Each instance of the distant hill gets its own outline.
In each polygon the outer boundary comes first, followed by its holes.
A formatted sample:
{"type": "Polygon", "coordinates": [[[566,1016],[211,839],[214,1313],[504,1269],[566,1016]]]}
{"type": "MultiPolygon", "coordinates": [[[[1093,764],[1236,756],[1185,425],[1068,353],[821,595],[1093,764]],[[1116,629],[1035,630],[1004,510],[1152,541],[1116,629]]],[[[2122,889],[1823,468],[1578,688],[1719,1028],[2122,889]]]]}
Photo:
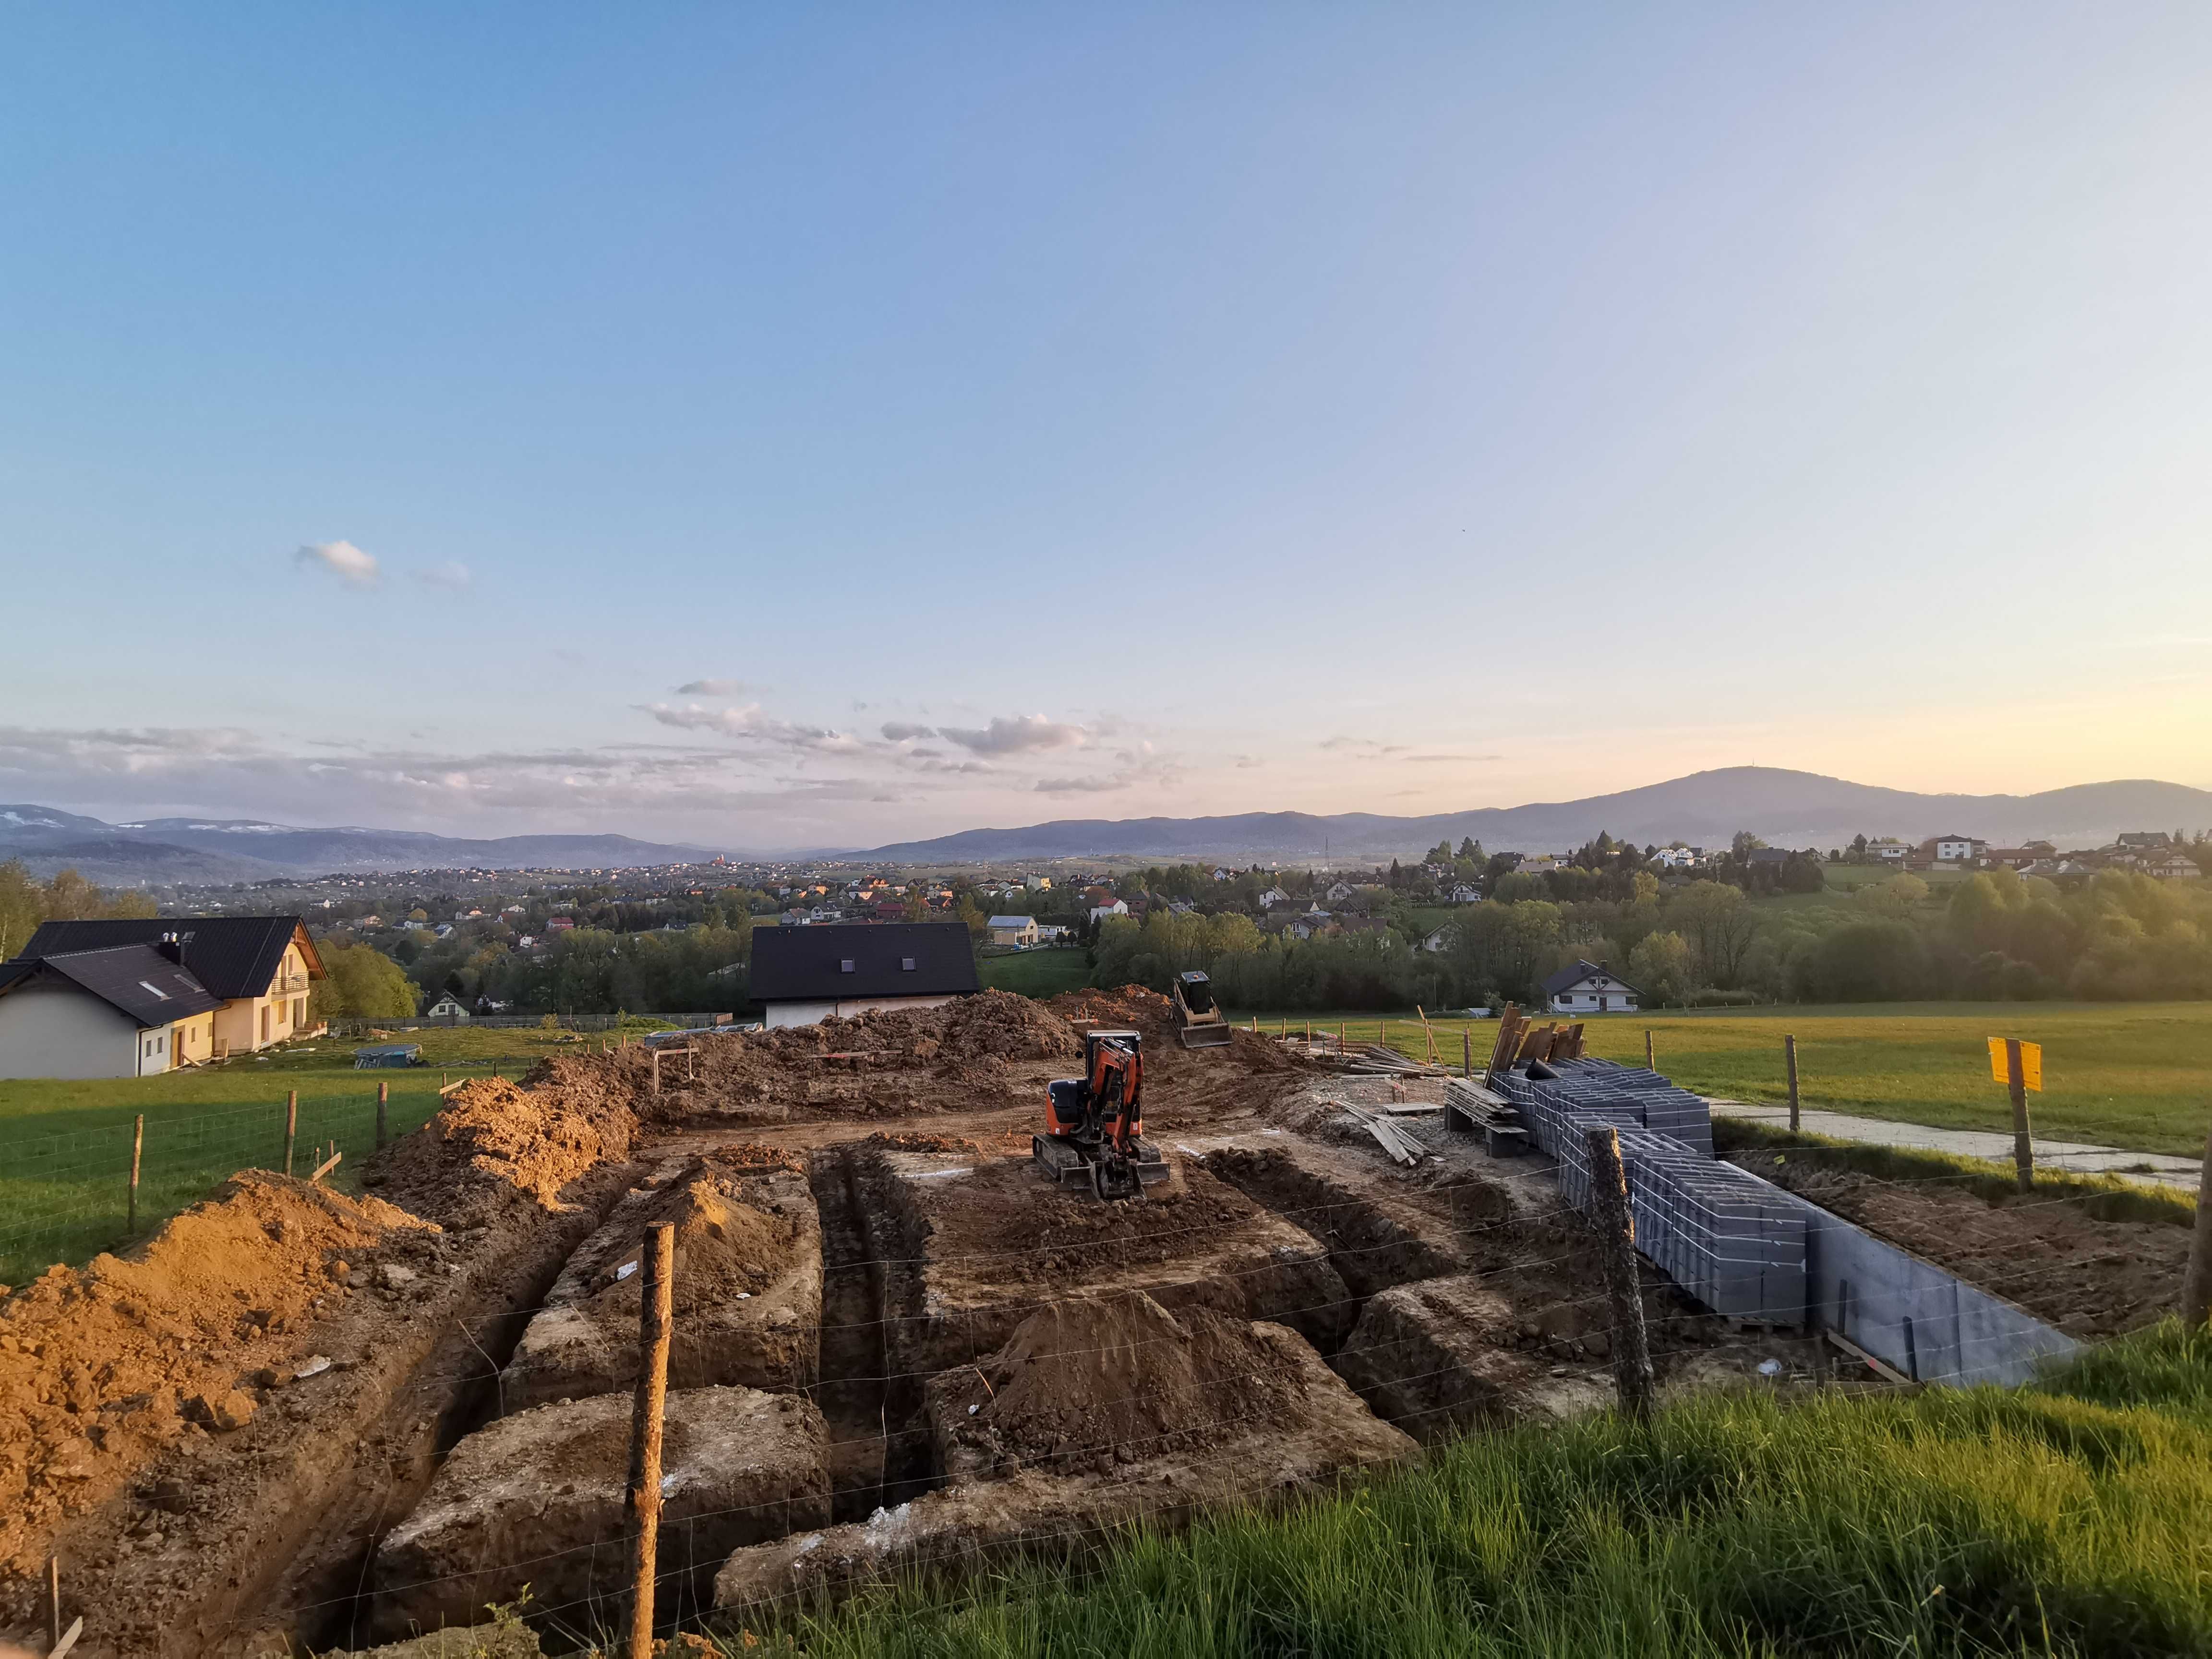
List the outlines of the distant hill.
{"type": "Polygon", "coordinates": [[[1682,840],[1695,845],[1724,844],[1740,829],[1777,846],[1836,848],[1861,833],[1917,841],[1952,832],[2012,845],[2039,837],[2073,846],[2106,843],[2123,830],[2212,828],[2212,792],[2154,781],[2124,781],[2078,786],[2027,795],[1927,794],[1867,786],[1806,772],[1746,766],[1706,771],[1650,786],[1577,800],[1407,817],[1357,813],[1322,816],[1284,811],[1190,818],[1060,820],[1018,829],[985,829],[874,848],[854,855],[890,863],[973,862],[1120,856],[1248,863],[1322,858],[1373,862],[1415,857],[1442,840],[1477,839],[1488,850],[1563,851],[1605,831],[1641,845],[1682,840]]]}
{"type": "Polygon", "coordinates": [[[452,838],[425,833],[348,827],[309,829],[248,820],[166,818],[115,824],[32,805],[0,805],[0,860],[20,858],[41,878],[68,866],[101,884],[219,884],[331,873],[385,872],[416,868],[604,868],[702,861],[715,854],[697,848],[647,842],[620,836],[525,836],[482,840],[452,838]]]}

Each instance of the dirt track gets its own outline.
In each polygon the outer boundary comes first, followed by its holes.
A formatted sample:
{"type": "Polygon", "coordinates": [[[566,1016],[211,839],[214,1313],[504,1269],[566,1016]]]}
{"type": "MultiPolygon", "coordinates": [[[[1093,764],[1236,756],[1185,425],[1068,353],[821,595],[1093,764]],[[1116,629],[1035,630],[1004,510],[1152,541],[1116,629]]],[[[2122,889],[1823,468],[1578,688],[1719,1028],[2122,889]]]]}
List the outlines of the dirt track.
{"type": "MultiPolygon", "coordinates": [[[[1209,1054],[1179,1048],[1165,999],[1134,989],[1036,1003],[991,993],[928,1013],[884,1014],[757,1036],[712,1036],[653,1063],[642,1050],[550,1060],[524,1081],[469,1084],[428,1127],[386,1153],[359,1200],[272,1176],[243,1176],[124,1259],[53,1272],[0,1303],[0,1626],[30,1633],[46,1554],[56,1550],[88,1624],[82,1654],[261,1652],[288,1640],[354,1646],[441,1600],[410,1582],[393,1544],[459,1445],[529,1405],[563,1413],[627,1389],[635,1237],[656,1218],[685,1231],[678,1285],[686,1409],[735,1423],[777,1398],[806,1397],[793,1465],[831,1490],[794,1525],[842,1522],[811,1546],[703,1517],[688,1536],[743,1543],[721,1579],[726,1602],[943,1553],[981,1557],[1024,1529],[1083,1535],[1121,1517],[1390,1461],[1420,1437],[1601,1405],[1609,1336],[1591,1239],[1529,1159],[1502,1165],[1426,1127],[1438,1155],[1413,1170],[1396,1169],[1334,1102],[1387,1099],[1388,1084],[1330,1073],[1250,1031],[1209,1054]],[[1172,1183],[1110,1208],[1047,1183],[1027,1162],[1046,1081],[1074,1069],[1083,1021],[1145,1034],[1147,1132],[1176,1166],[1172,1183]]],[[[2078,1330],[2116,1329],[2154,1312],[2186,1234],[1896,1189],[1856,1176],[1807,1194],[2078,1330]]],[[[1647,1274],[1646,1310],[1666,1387],[1744,1382],[1765,1358],[1807,1386],[1837,1380],[1834,1358],[1808,1340],[1732,1334],[1647,1274]]],[[[439,1486],[440,1561],[464,1561],[472,1595],[509,1567],[484,1555],[515,1524],[485,1487],[439,1486]]],[[[701,1441],[699,1490],[750,1492],[740,1436],[701,1441]]],[[[568,1525],[586,1552],[611,1547],[600,1468],[568,1525]]],[[[697,1586],[714,1563],[687,1556],[678,1566],[697,1586]]]]}

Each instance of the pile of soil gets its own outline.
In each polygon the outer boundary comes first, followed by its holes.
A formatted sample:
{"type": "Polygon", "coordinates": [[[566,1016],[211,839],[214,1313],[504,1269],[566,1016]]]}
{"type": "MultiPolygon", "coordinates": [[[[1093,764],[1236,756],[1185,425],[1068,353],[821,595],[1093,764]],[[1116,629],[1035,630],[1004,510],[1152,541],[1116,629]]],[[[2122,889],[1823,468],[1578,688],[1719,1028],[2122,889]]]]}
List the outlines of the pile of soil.
{"type": "Polygon", "coordinates": [[[2008,1197],[1995,1205],[1948,1182],[1905,1184],[1829,1166],[1793,1152],[1780,1163],[1771,1153],[1746,1152],[1731,1160],[2042,1318],[2077,1340],[2095,1340],[2150,1324],[2175,1309],[2191,1242],[2189,1228],[2155,1222],[2103,1221],[2093,1218],[2077,1204],[2039,1194],[2008,1197]]]}
{"type": "Polygon", "coordinates": [[[374,1198],[360,1200],[276,1175],[250,1170],[222,1185],[211,1198],[177,1215],[125,1258],[103,1254],[82,1270],[57,1267],[0,1303],[0,1570],[11,1578],[39,1571],[36,1541],[51,1528],[99,1505],[180,1436],[230,1432],[242,1424],[301,1358],[313,1326],[336,1310],[368,1257],[436,1234],[436,1229],[374,1198]]]}
{"type": "Polygon", "coordinates": [[[1021,1463],[1066,1473],[1132,1462],[1170,1449],[1182,1451],[1215,1445],[1255,1430],[1280,1429],[1301,1417],[1307,1379],[1279,1350],[1289,1333],[1194,1308],[1172,1316],[1147,1294],[1132,1293],[1062,1300],[1029,1316],[1003,1346],[970,1367],[940,1378],[936,1409],[969,1460],[1006,1472],[1021,1463]]]}
{"type": "Polygon", "coordinates": [[[562,1209],[564,1189],[594,1170],[627,1158],[638,1127],[633,1093],[620,1069],[581,1055],[542,1060],[521,1084],[498,1079],[474,1079],[458,1090],[424,1129],[396,1143],[371,1170],[368,1181],[404,1208],[458,1227],[487,1224],[521,1195],[547,1212],[562,1209]]]}
{"type": "Polygon", "coordinates": [[[1249,1199],[1188,1162],[1181,1163],[1171,1182],[1146,1188],[1141,1199],[1102,1203],[1074,1188],[1059,1188],[1038,1176],[1027,1159],[996,1158],[977,1168],[963,1190],[976,1199],[937,1218],[927,1249],[934,1259],[1005,1263],[1004,1279],[1054,1285],[1097,1279],[1103,1261],[1134,1267],[1202,1257],[1237,1229],[1249,1224],[1262,1212],[1249,1199]]]}
{"type": "Polygon", "coordinates": [[[1177,1036],[1172,1000],[1133,983],[1112,991],[1091,989],[1064,994],[1044,1005],[1078,1029],[1134,1029],[1142,1036],[1146,1073],[1145,1118],[1148,1131],[1204,1129],[1231,1118],[1250,1115],[1271,1116],[1286,1109],[1318,1067],[1265,1033],[1232,1026],[1230,1044],[1197,1050],[1184,1049],[1177,1036]]]}

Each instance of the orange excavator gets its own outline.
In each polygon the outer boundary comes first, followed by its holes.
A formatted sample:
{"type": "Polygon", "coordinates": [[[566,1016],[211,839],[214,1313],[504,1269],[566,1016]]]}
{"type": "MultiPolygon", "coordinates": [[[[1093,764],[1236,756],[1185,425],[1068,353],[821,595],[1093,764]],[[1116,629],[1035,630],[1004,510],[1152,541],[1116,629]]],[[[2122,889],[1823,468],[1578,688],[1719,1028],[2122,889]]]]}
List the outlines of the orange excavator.
{"type": "Polygon", "coordinates": [[[1045,1131],[1032,1137],[1033,1158],[1055,1182],[1082,1181],[1101,1200],[1124,1200],[1141,1195],[1143,1187],[1167,1180],[1170,1169],[1158,1149],[1143,1139],[1141,1118],[1142,1076],[1141,1036],[1134,1030],[1092,1030],[1084,1036],[1085,1077],[1048,1083],[1045,1131]]]}

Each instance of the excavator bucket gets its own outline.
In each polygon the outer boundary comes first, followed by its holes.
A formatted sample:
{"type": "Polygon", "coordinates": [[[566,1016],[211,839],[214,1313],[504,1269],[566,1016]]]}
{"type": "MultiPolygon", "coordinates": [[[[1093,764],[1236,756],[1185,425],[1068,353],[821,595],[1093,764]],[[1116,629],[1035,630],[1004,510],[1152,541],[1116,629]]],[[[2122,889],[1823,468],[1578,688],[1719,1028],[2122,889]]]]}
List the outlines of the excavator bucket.
{"type": "Polygon", "coordinates": [[[1209,979],[1203,972],[1192,971],[1179,975],[1172,989],[1178,1038],[1185,1048],[1204,1048],[1227,1046],[1232,1040],[1232,1031],[1212,993],[1209,979]]]}

